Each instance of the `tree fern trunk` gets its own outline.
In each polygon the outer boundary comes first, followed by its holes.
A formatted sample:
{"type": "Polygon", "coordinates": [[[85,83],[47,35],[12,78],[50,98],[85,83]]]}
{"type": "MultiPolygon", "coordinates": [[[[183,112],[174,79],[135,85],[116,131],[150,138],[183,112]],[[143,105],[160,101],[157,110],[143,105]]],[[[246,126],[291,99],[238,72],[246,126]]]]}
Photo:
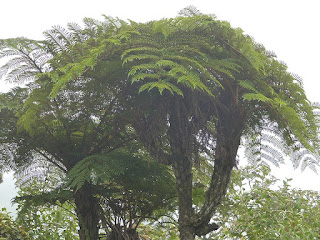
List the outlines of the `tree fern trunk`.
{"type": "Polygon", "coordinates": [[[192,206],[192,183],[193,179],[192,172],[192,166],[193,164],[192,157],[194,138],[193,134],[194,128],[188,117],[188,113],[181,99],[174,102],[172,111],[170,118],[169,138],[171,149],[171,154],[173,162],[173,168],[176,180],[176,185],[178,193],[179,211],[179,225],[180,239],[185,240],[193,240],[195,237],[194,227],[191,220],[194,218],[194,210],[192,206]]]}
{"type": "Polygon", "coordinates": [[[194,210],[192,206],[192,164],[191,160],[187,157],[175,156],[173,166],[176,179],[176,184],[178,193],[179,211],[179,218],[178,222],[179,224],[180,240],[193,240],[195,237],[195,231],[194,227],[192,223],[192,219],[194,218],[194,210]]]}
{"type": "Polygon", "coordinates": [[[98,235],[99,230],[98,226],[99,220],[97,200],[93,197],[92,192],[91,185],[86,181],[83,186],[75,193],[75,200],[76,210],[80,225],[79,235],[81,240],[97,240],[99,237],[99,233],[98,235]]]}
{"type": "Polygon", "coordinates": [[[240,144],[240,140],[245,123],[245,119],[244,112],[241,107],[237,105],[233,98],[227,93],[222,96],[220,100],[224,106],[219,109],[217,113],[217,120],[216,124],[217,136],[215,152],[214,170],[209,188],[206,195],[206,200],[201,210],[198,215],[198,222],[196,225],[196,234],[200,236],[208,233],[218,228],[217,224],[210,224],[210,221],[216,209],[220,204],[227,191],[232,171],[236,164],[236,158],[238,150],[240,144]]]}
{"type": "Polygon", "coordinates": [[[178,192],[179,212],[179,225],[180,239],[185,240],[193,240],[195,237],[194,228],[191,222],[194,212],[192,206],[192,175],[191,171],[192,166],[191,161],[187,158],[182,157],[178,157],[174,159],[173,167],[176,179],[176,184],[178,192]]]}

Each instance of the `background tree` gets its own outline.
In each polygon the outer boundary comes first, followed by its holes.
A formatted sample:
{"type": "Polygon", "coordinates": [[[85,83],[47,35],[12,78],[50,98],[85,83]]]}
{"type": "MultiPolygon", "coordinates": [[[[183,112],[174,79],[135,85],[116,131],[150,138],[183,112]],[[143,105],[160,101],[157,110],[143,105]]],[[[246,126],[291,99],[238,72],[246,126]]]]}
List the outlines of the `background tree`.
{"type": "Polygon", "coordinates": [[[314,239],[319,237],[319,216],[320,212],[319,203],[319,193],[313,191],[294,189],[290,186],[290,180],[288,179],[281,182],[270,174],[270,169],[263,165],[254,167],[250,166],[234,171],[226,199],[222,203],[218,211],[220,215],[216,220],[222,222],[222,226],[218,233],[210,236],[206,239],[272,239],[314,239]]]}

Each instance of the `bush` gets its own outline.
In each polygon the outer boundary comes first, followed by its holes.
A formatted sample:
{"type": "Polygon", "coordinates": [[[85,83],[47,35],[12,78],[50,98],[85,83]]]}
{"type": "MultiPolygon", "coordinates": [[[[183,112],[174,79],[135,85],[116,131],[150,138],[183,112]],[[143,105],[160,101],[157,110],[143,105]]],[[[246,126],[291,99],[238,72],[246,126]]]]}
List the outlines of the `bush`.
{"type": "Polygon", "coordinates": [[[24,227],[19,226],[7,212],[8,211],[4,208],[2,208],[0,212],[0,239],[17,240],[25,240],[30,239],[30,238],[27,233],[23,228],[24,227]]]}

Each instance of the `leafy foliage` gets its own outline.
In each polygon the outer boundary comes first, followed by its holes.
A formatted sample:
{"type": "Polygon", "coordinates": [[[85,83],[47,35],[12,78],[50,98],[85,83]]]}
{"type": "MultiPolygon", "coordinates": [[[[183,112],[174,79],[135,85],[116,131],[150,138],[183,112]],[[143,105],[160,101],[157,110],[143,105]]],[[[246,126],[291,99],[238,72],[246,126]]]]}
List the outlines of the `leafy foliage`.
{"type": "Polygon", "coordinates": [[[285,180],[280,184],[279,180],[270,174],[270,170],[265,166],[261,165],[256,167],[247,167],[234,172],[226,200],[222,204],[218,211],[221,217],[220,220],[223,224],[220,230],[214,237],[218,239],[283,239],[314,239],[319,237],[319,216],[320,212],[319,203],[319,193],[307,190],[293,189],[290,185],[290,179],[285,180]],[[279,189],[275,189],[276,185],[280,185],[279,189]]]}
{"type": "Polygon", "coordinates": [[[11,216],[7,213],[5,208],[2,208],[0,214],[0,238],[4,238],[10,240],[27,240],[31,239],[27,232],[24,228],[19,226],[17,222],[15,222],[11,216]]]}
{"type": "Polygon", "coordinates": [[[179,239],[178,234],[178,226],[175,224],[169,222],[161,223],[161,222],[158,224],[142,225],[141,227],[140,234],[141,238],[146,240],[150,239],[165,240],[177,240],[179,239]]]}
{"type": "Polygon", "coordinates": [[[23,171],[19,171],[15,176],[17,180],[16,183],[19,187],[18,195],[13,201],[18,204],[18,213],[17,222],[22,225],[32,239],[78,239],[78,235],[77,228],[78,228],[77,219],[74,209],[73,195],[71,191],[64,189],[62,185],[65,174],[60,168],[43,160],[39,159],[33,162],[33,164],[26,166],[23,171]]]}
{"type": "Polygon", "coordinates": [[[32,239],[79,239],[77,228],[78,228],[77,219],[74,209],[74,203],[69,200],[73,198],[71,192],[57,191],[54,190],[50,192],[50,189],[54,189],[55,181],[51,178],[44,181],[39,181],[36,179],[26,182],[20,187],[19,196],[15,200],[18,204],[18,216],[17,220],[26,230],[32,239]]]}

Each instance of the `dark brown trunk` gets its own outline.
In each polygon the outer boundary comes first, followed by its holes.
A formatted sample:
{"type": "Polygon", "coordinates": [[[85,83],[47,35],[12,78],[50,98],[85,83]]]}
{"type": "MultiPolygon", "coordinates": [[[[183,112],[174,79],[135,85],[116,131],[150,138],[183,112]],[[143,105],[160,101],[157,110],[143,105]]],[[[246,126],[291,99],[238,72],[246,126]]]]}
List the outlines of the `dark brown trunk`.
{"type": "Polygon", "coordinates": [[[217,153],[216,154],[217,158],[215,160],[214,167],[214,171],[212,177],[210,186],[208,190],[205,203],[201,210],[199,215],[201,219],[197,225],[196,234],[200,236],[208,233],[214,230],[217,230],[218,226],[214,224],[209,224],[210,220],[214,213],[216,209],[220,204],[227,191],[229,182],[233,167],[235,166],[236,155],[239,144],[235,145],[230,144],[226,147],[217,143],[216,149],[217,153]]]}
{"type": "Polygon", "coordinates": [[[175,176],[178,195],[179,219],[179,225],[180,239],[185,240],[192,240],[195,238],[194,229],[192,222],[194,211],[192,207],[192,175],[191,171],[192,166],[191,162],[188,158],[178,157],[174,159],[173,165],[175,176]]]}
{"type": "Polygon", "coordinates": [[[194,216],[194,210],[192,206],[192,183],[193,179],[192,172],[192,160],[193,144],[194,140],[192,123],[189,120],[187,111],[182,101],[177,100],[173,104],[173,110],[170,116],[170,127],[168,132],[170,141],[171,150],[171,154],[173,162],[173,168],[176,180],[176,186],[178,194],[179,219],[178,221],[179,225],[180,239],[185,240],[192,240],[195,238],[194,227],[192,223],[192,220],[194,216]]]}
{"type": "Polygon", "coordinates": [[[79,233],[80,240],[97,240],[99,237],[99,233],[98,223],[99,225],[98,205],[97,201],[93,196],[91,186],[88,182],[85,182],[83,186],[75,192],[75,200],[76,210],[79,221],[80,228],[79,233]]]}

